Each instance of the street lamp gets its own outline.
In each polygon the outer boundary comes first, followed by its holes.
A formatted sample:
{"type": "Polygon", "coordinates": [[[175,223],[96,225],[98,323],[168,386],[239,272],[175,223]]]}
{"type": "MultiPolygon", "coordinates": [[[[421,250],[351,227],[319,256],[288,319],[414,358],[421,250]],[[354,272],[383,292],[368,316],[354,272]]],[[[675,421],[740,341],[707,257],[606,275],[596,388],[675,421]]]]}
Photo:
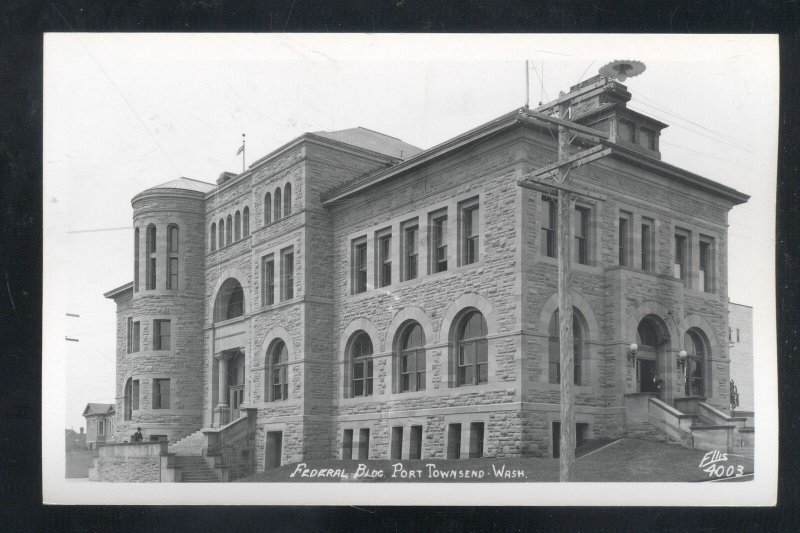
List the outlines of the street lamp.
{"type": "Polygon", "coordinates": [[[638,345],[635,343],[631,343],[628,348],[628,353],[627,351],[628,359],[630,362],[634,362],[638,351],[638,345]]]}
{"type": "Polygon", "coordinates": [[[678,367],[681,372],[685,374],[686,364],[686,359],[688,355],[687,351],[685,350],[681,350],[678,354],[678,361],[677,359],[678,367]]]}

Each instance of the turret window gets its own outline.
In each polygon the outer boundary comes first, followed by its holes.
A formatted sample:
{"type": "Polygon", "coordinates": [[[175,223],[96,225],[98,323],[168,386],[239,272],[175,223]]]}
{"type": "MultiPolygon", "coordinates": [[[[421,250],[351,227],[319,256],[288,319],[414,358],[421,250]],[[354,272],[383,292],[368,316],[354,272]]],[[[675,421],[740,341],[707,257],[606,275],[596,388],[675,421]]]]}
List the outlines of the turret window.
{"type": "Polygon", "coordinates": [[[156,228],[153,224],[147,227],[146,242],[147,259],[146,280],[146,289],[150,290],[154,290],[156,287],[157,274],[156,273],[157,262],[156,255],[156,228]]]}
{"type": "Polygon", "coordinates": [[[173,224],[168,227],[168,261],[167,284],[167,288],[175,290],[178,289],[178,266],[179,260],[178,256],[179,244],[179,228],[173,224]]]}

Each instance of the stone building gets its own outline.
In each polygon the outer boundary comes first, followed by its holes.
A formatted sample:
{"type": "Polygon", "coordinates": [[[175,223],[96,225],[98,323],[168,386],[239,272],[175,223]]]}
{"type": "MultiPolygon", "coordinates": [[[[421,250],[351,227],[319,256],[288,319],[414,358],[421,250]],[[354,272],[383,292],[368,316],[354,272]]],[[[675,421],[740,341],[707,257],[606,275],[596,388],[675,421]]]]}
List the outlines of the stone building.
{"type": "MultiPolygon", "coordinates": [[[[105,294],[118,304],[116,432],[127,436],[140,425],[146,437],[170,440],[170,449],[217,450],[227,462],[235,454],[218,446],[241,440],[240,451],[257,471],[279,464],[314,458],[429,458],[550,456],[557,447],[559,412],[559,370],[557,321],[556,200],[516,185],[522,175],[556,160],[555,127],[526,109],[517,109],[425,151],[367,128],[304,134],[254,162],[242,174],[222,173],[214,185],[181,177],[134,196],[133,282],[105,294]]],[[[662,161],[659,150],[660,122],[625,107],[631,95],[621,83],[596,77],[570,89],[588,96],[573,109],[572,120],[610,134],[612,154],[574,171],[572,180],[594,194],[578,201],[574,218],[573,281],[576,413],[579,439],[621,437],[632,431],[642,396],[674,411],[695,398],[716,409],[728,403],[727,213],[749,197],[730,188],[662,161]]]]}
{"type": "Polygon", "coordinates": [[[115,441],[115,405],[102,403],[88,403],[82,415],[86,420],[86,434],[84,438],[85,445],[88,449],[93,450],[97,449],[97,445],[115,441]]]}
{"type": "Polygon", "coordinates": [[[729,321],[728,338],[730,365],[730,376],[736,387],[739,397],[739,404],[737,411],[752,413],[754,409],[754,388],[753,371],[754,359],[753,336],[753,307],[731,302],[729,306],[729,321]]]}

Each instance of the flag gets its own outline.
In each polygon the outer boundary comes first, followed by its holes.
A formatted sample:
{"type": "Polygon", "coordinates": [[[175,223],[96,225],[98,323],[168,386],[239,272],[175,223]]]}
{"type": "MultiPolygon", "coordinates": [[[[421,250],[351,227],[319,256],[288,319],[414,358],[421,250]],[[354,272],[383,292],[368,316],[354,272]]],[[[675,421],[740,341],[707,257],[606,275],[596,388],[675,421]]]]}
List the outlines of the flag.
{"type": "Polygon", "coordinates": [[[244,151],[244,143],[238,150],[236,154],[237,156],[244,151]]]}

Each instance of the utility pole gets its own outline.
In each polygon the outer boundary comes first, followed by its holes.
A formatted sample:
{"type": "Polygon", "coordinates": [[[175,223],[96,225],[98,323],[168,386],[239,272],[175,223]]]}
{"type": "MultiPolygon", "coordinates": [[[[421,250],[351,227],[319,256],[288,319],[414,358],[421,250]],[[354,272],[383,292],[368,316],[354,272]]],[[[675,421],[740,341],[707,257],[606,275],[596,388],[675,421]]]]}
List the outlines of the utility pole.
{"type": "Polygon", "coordinates": [[[573,310],[571,292],[571,258],[573,237],[572,218],[576,200],[580,196],[605,201],[606,197],[582,187],[569,185],[569,175],[571,170],[611,154],[610,139],[608,133],[571,122],[570,109],[572,105],[596,97],[606,91],[613,79],[624,80],[642,73],[646,66],[639,61],[619,60],[609,63],[600,69],[600,79],[580,87],[566,95],[562,92],[557,100],[540,106],[535,111],[521,110],[518,120],[525,123],[558,125],[558,162],[542,167],[522,176],[516,183],[520,186],[542,192],[558,198],[558,278],[560,365],[560,422],[559,477],[561,482],[574,480],[575,449],[576,445],[573,383],[574,379],[574,351],[573,310]],[[573,155],[569,153],[570,144],[576,138],[595,145],[573,155]]]}
{"type": "MultiPolygon", "coordinates": [[[[573,329],[573,310],[571,292],[572,213],[577,196],[570,191],[558,189],[558,283],[559,305],[560,374],[561,422],[560,428],[559,475],[560,482],[573,481],[576,443],[573,380],[574,372],[573,329]]],[[[565,125],[558,125],[558,163],[564,163],[569,157],[569,134],[565,125]]],[[[569,103],[565,102],[559,105],[559,118],[566,121],[569,111],[569,103]]],[[[566,180],[570,169],[566,165],[558,168],[559,182],[563,184],[566,180]]]]}
{"type": "Polygon", "coordinates": [[[578,195],[602,200],[606,197],[579,187],[571,187],[568,180],[570,172],[573,168],[609,155],[612,150],[600,144],[571,156],[569,150],[571,143],[570,135],[599,143],[609,138],[606,133],[570,121],[570,106],[577,99],[602,89],[605,84],[599,82],[567,95],[561,94],[558,100],[532,112],[524,110],[520,121],[536,123],[553,123],[558,125],[558,162],[535,170],[518,180],[518,185],[558,197],[558,250],[559,341],[560,347],[560,413],[559,478],[561,482],[574,481],[575,449],[576,445],[574,401],[574,349],[573,310],[571,292],[572,215],[578,195]],[[556,117],[538,112],[540,109],[555,112],[556,117]]]}

